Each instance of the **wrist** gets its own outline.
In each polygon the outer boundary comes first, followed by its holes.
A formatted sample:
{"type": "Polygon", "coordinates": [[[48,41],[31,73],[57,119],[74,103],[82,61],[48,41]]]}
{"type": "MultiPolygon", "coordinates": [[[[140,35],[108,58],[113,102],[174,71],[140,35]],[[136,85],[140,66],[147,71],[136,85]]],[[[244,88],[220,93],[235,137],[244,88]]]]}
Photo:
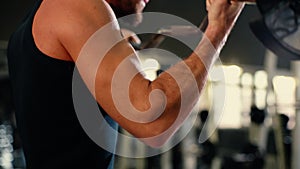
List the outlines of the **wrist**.
{"type": "Polygon", "coordinates": [[[215,23],[217,24],[210,23],[206,29],[204,33],[206,37],[207,38],[209,39],[213,46],[217,49],[222,48],[224,44],[225,40],[226,42],[228,32],[226,27],[225,24],[219,23],[215,23]]]}

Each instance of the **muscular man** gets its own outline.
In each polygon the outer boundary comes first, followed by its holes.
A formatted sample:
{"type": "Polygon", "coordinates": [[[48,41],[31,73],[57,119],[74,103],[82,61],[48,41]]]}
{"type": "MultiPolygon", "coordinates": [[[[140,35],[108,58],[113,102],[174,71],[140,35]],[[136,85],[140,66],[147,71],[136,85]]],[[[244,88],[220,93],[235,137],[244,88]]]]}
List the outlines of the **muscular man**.
{"type": "MultiPolygon", "coordinates": [[[[63,169],[67,168],[96,169],[113,168],[113,154],[104,150],[91,141],[81,127],[76,116],[72,100],[72,77],[75,64],[87,86],[96,86],[89,89],[103,110],[103,115],[113,128],[117,128],[117,123],[133,135],[139,138],[147,144],[154,147],[160,147],[174,133],[188,115],[198,98],[198,94],[205,82],[207,74],[205,66],[209,66],[215,60],[214,55],[207,48],[206,42],[201,41],[193,54],[163,73],[153,82],[147,80],[139,70],[139,63],[133,48],[126,40],[122,40],[113,46],[106,54],[96,72],[94,81],[89,80],[89,76],[94,73],[88,65],[93,65],[93,61],[86,58],[79,58],[84,45],[99,29],[110,23],[109,31],[102,37],[94,38],[97,48],[103,47],[111,40],[120,36],[120,31],[115,14],[122,15],[134,13],[141,13],[148,0],[38,0],[35,5],[12,36],[9,43],[8,52],[9,70],[12,83],[16,110],[17,124],[21,134],[28,169],[63,169]],[[135,109],[140,111],[139,119],[126,118],[132,114],[125,109],[117,109],[112,94],[113,76],[119,65],[129,57],[123,66],[123,77],[135,73],[134,78],[130,81],[128,98],[135,109]],[[180,106],[182,93],[188,93],[191,101],[183,113],[179,115],[180,106]],[[156,97],[150,105],[149,97],[154,90],[158,90],[164,93],[163,97],[159,94],[150,97],[156,97]],[[195,79],[198,92],[193,91],[191,85],[195,79]],[[164,107],[163,111],[157,117],[157,111],[164,107]],[[185,69],[183,65],[187,65],[189,70],[185,69]],[[170,75],[176,75],[176,80],[170,75]],[[179,91],[179,85],[183,87],[179,91]],[[200,60],[199,55],[204,59],[200,60]],[[77,61],[81,59],[83,63],[77,61]]],[[[223,46],[244,4],[225,0],[207,0],[207,6],[209,23],[205,34],[215,48],[219,51],[223,46]]],[[[137,15],[134,25],[141,21],[141,15],[137,15]]],[[[120,88],[124,87],[121,79],[117,79],[120,88]]]]}

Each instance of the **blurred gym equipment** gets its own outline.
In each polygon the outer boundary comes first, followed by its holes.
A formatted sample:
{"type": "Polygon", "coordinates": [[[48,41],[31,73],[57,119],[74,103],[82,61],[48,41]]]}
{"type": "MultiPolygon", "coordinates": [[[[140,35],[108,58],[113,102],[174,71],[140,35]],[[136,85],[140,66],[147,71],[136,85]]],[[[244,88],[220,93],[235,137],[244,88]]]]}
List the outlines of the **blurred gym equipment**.
{"type": "Polygon", "coordinates": [[[256,4],[262,16],[261,18],[255,21],[250,23],[250,27],[256,36],[262,43],[279,57],[286,57],[290,59],[300,59],[300,31],[299,27],[300,19],[300,0],[274,0],[270,1],[262,0],[257,0],[256,4]]]}

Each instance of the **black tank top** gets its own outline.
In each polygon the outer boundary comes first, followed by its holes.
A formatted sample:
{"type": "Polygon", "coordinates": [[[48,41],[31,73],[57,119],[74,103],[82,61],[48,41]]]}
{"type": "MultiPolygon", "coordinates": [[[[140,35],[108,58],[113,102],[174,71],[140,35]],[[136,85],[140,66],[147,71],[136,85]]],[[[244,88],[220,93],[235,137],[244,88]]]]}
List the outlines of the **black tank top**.
{"type": "MultiPolygon", "coordinates": [[[[36,46],[32,34],[32,25],[35,14],[43,0],[38,0],[36,4],[24,19],[19,27],[10,38],[8,49],[8,62],[10,77],[12,84],[16,114],[17,126],[20,132],[22,142],[26,161],[27,169],[100,169],[113,168],[114,155],[104,150],[97,145],[89,138],[80,125],[75,112],[72,99],[72,78],[74,67],[74,62],[66,61],[55,59],[45,55],[36,46]]],[[[109,119],[111,127],[117,128],[116,123],[109,119]]]]}

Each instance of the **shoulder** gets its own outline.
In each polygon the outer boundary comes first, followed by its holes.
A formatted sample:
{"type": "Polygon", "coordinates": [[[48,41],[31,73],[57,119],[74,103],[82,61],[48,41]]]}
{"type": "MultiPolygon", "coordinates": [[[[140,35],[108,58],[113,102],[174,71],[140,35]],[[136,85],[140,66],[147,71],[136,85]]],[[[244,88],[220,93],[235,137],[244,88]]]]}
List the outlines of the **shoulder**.
{"type": "Polygon", "coordinates": [[[97,21],[96,23],[100,24],[106,20],[107,19],[113,19],[110,17],[113,17],[113,13],[111,9],[107,3],[103,0],[75,0],[77,1],[71,0],[63,0],[65,1],[56,0],[58,4],[56,5],[60,6],[60,10],[61,14],[66,14],[61,16],[62,17],[66,19],[73,19],[69,21],[71,21],[84,19],[88,19],[84,21],[93,21],[93,22],[97,21]]]}
{"type": "Polygon", "coordinates": [[[76,29],[80,29],[84,28],[85,32],[94,30],[101,27],[109,22],[110,22],[115,19],[115,16],[112,10],[109,5],[105,2],[105,0],[65,0],[63,1],[59,0],[55,0],[59,9],[59,11],[57,11],[56,18],[60,25],[61,25],[62,30],[60,31],[68,30],[68,28],[71,28],[72,30],[76,29]]]}
{"type": "MultiPolygon", "coordinates": [[[[91,35],[101,28],[103,26],[111,22],[116,19],[116,18],[112,10],[108,4],[105,0],[62,0],[48,0],[50,4],[49,6],[51,11],[56,13],[51,14],[55,21],[52,23],[57,24],[53,30],[58,38],[60,42],[71,56],[76,59],[76,58],[79,53],[81,48],[91,35]]],[[[117,24],[115,29],[119,29],[117,24]]]]}

